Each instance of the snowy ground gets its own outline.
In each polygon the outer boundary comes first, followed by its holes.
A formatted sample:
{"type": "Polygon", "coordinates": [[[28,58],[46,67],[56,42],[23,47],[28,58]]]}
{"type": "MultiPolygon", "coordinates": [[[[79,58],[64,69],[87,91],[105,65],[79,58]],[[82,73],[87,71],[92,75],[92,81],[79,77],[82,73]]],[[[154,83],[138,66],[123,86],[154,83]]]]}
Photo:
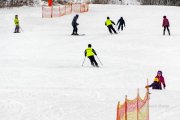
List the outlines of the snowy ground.
{"type": "Polygon", "coordinates": [[[160,91],[151,91],[150,110],[150,120],[179,120],[180,108],[180,98],[178,94],[180,90],[179,72],[180,68],[180,20],[179,7],[138,6],[100,5],[90,5],[90,12],[81,14],[78,20],[80,24],[79,29],[79,33],[85,33],[85,36],[70,36],[72,31],[71,20],[75,14],[64,16],[60,18],[46,19],[41,19],[41,7],[29,8],[25,7],[10,9],[0,9],[0,119],[3,120],[91,120],[115,120],[116,114],[116,107],[118,100],[123,101],[126,94],[131,98],[135,98],[137,88],[140,88],[141,95],[143,96],[145,92],[146,79],[149,78],[151,83],[156,74],[157,70],[162,70],[166,81],[167,86],[166,90],[160,91]],[[104,65],[102,68],[92,68],[88,60],[86,59],[84,67],[81,66],[84,56],[84,50],[90,42],[104,65]],[[122,15],[126,21],[126,27],[124,31],[117,35],[110,35],[104,25],[107,15],[116,22],[122,15]],[[170,29],[172,34],[171,36],[162,36],[162,16],[166,14],[170,21],[171,25],[170,29]],[[13,21],[15,13],[19,15],[20,22],[23,32],[19,34],[13,34],[14,26],[13,21]]]}

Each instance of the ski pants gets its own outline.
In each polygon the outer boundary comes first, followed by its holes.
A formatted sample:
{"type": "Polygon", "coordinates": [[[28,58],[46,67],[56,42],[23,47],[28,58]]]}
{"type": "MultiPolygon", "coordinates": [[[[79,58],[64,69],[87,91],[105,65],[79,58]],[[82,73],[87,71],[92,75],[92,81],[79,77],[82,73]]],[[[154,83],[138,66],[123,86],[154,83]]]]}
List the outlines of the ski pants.
{"type": "Polygon", "coordinates": [[[97,66],[98,68],[98,64],[95,59],[94,56],[90,56],[87,58],[89,58],[92,66],[97,66]]]}
{"type": "Polygon", "coordinates": [[[169,35],[170,35],[170,31],[168,26],[164,26],[163,35],[165,35],[165,32],[167,28],[167,30],[169,35]]]}
{"type": "Polygon", "coordinates": [[[109,30],[109,31],[112,35],[112,31],[115,33],[117,33],[115,29],[114,29],[112,25],[108,25],[110,26],[107,26],[109,30]]]}
{"type": "Polygon", "coordinates": [[[16,24],[14,33],[19,33],[19,25],[17,25],[16,24]]]}
{"type": "Polygon", "coordinates": [[[75,26],[74,24],[73,29],[73,33],[71,34],[77,34],[78,29],[76,24],[75,26]]]}
{"type": "Polygon", "coordinates": [[[120,29],[120,27],[122,32],[123,30],[123,24],[119,24],[118,28],[118,32],[120,29]]]}

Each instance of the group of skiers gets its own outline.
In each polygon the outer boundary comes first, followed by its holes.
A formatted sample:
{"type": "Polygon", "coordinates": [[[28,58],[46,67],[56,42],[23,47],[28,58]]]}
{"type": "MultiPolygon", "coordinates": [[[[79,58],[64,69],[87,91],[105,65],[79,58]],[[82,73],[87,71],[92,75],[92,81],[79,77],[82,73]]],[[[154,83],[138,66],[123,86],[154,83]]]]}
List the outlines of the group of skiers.
{"type": "Polygon", "coordinates": [[[107,17],[107,21],[106,19],[105,24],[107,26],[110,33],[110,34],[114,34],[111,32],[113,31],[116,35],[117,33],[113,26],[114,25],[118,25],[118,31],[119,31],[121,27],[121,31],[123,31],[123,27],[125,27],[125,22],[122,16],[118,21],[117,24],[115,24],[111,19],[110,21],[110,17],[107,17]]]}
{"type": "MultiPolygon", "coordinates": [[[[79,16],[80,15],[76,14],[73,19],[72,22],[73,31],[71,35],[79,35],[78,32],[78,28],[76,27],[80,24],[76,22],[78,21],[77,20],[79,16]]],[[[110,34],[113,34],[113,31],[116,35],[117,33],[115,29],[114,30],[113,23],[115,26],[115,23],[111,20],[110,19],[108,16],[106,22],[105,20],[105,25],[108,27],[110,34]]],[[[125,22],[123,18],[122,16],[118,21],[116,25],[118,25],[118,31],[119,31],[121,27],[121,31],[123,31],[123,27],[125,27],[125,22]]]]}
{"type": "MultiPolygon", "coordinates": [[[[162,71],[158,71],[157,74],[158,75],[154,78],[154,82],[152,84],[145,86],[145,88],[149,88],[152,87],[152,89],[157,89],[162,90],[162,86],[163,86],[164,90],[166,86],[164,78],[162,75],[162,71]]],[[[94,56],[97,56],[97,54],[94,49],[93,49],[91,44],[88,44],[88,48],[86,49],[85,49],[84,53],[85,57],[88,57],[90,61],[92,66],[95,67],[99,67],[99,66],[94,56]]],[[[117,33],[113,26],[114,25],[116,24],[109,18],[111,17],[107,17],[107,21],[106,19],[105,24],[106,25],[111,35],[112,33],[113,35],[113,31],[116,35],[117,33]]],[[[72,21],[73,31],[71,35],[80,35],[78,34],[78,30],[77,26],[80,24],[76,22],[78,21],[77,20],[79,16],[78,14],[76,15],[75,15],[72,21]]],[[[163,16],[163,22],[162,27],[164,27],[163,34],[164,36],[167,28],[167,30],[169,35],[170,35],[169,25],[170,27],[169,21],[166,16],[163,16]]],[[[20,30],[18,15],[15,15],[14,24],[15,24],[15,28],[14,33],[20,33],[20,32],[19,28],[20,30]]],[[[119,30],[123,31],[123,27],[125,27],[125,22],[123,18],[124,17],[120,17],[120,18],[117,23],[116,25],[118,25],[118,32],[119,30]]]]}
{"type": "MultiPolygon", "coordinates": [[[[106,19],[105,24],[106,25],[108,29],[110,34],[118,34],[118,32],[114,29],[113,25],[119,25],[118,26],[118,31],[120,31],[120,28],[122,32],[123,30],[123,29],[125,26],[125,21],[122,16],[121,18],[120,16],[120,18],[117,23],[118,24],[114,24],[116,23],[109,18],[111,17],[107,17],[107,21],[106,19]]],[[[76,22],[78,21],[77,20],[79,16],[78,14],[76,15],[75,15],[72,21],[73,31],[74,32],[70,35],[79,35],[78,32],[78,28],[76,27],[80,24],[76,22]]],[[[163,16],[163,20],[162,27],[164,27],[163,34],[164,36],[167,28],[167,30],[170,37],[170,32],[169,28],[170,26],[169,21],[166,16],[163,16]]]]}
{"type": "MultiPolygon", "coordinates": [[[[107,21],[106,19],[105,24],[106,25],[111,35],[112,33],[113,35],[113,31],[116,35],[117,33],[117,32],[114,28],[114,27],[112,26],[116,24],[109,18],[111,17],[107,17],[107,21]]],[[[76,14],[73,19],[72,21],[73,31],[71,35],[80,35],[78,34],[78,30],[77,25],[78,27],[79,23],[77,23],[77,20],[79,16],[80,15],[76,14]]],[[[170,27],[169,21],[166,16],[163,16],[163,22],[162,27],[164,27],[163,34],[164,36],[167,28],[167,30],[169,35],[170,35],[170,33],[169,27],[170,27]]],[[[20,30],[18,15],[15,15],[14,21],[15,27],[14,33],[20,33],[20,32],[19,28],[20,30]]],[[[120,18],[117,23],[116,25],[118,25],[118,31],[121,29],[122,32],[123,30],[123,29],[125,26],[125,22],[123,18],[124,17],[120,17],[120,18]]]]}

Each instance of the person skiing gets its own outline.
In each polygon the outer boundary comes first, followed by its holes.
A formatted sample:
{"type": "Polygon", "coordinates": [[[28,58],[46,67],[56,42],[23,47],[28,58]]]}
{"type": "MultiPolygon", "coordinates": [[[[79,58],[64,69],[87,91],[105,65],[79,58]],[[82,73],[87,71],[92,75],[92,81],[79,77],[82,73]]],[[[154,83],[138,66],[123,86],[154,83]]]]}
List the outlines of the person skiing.
{"type": "Polygon", "coordinates": [[[163,86],[164,90],[166,86],[164,78],[162,75],[162,71],[158,70],[160,71],[158,71],[153,83],[151,85],[147,85],[146,88],[151,87],[154,89],[158,89],[162,90],[162,84],[163,86]]]}
{"type": "Polygon", "coordinates": [[[118,20],[117,25],[119,24],[118,28],[118,32],[120,29],[120,27],[122,32],[123,30],[123,25],[125,28],[125,22],[123,18],[124,17],[122,17],[118,20]]]}
{"type": "Polygon", "coordinates": [[[169,28],[170,26],[169,21],[166,16],[163,16],[163,20],[162,27],[164,27],[163,34],[164,36],[165,34],[166,28],[170,37],[170,32],[169,28]]]}
{"type": "Polygon", "coordinates": [[[91,44],[88,44],[88,48],[84,50],[86,51],[84,52],[85,54],[85,58],[87,56],[90,60],[92,66],[95,67],[99,67],[98,64],[95,59],[94,55],[96,55],[97,57],[97,55],[94,49],[93,49],[91,44]]]}
{"type": "Polygon", "coordinates": [[[79,16],[80,15],[76,14],[73,19],[72,22],[73,29],[73,33],[70,35],[80,35],[77,33],[78,29],[77,27],[79,24],[77,22],[77,20],[79,16]]]}
{"type": "Polygon", "coordinates": [[[15,29],[14,33],[20,33],[19,30],[20,26],[19,28],[19,22],[18,15],[15,15],[14,24],[15,22],[15,29]]]}
{"type": "Polygon", "coordinates": [[[108,16],[106,22],[105,20],[105,24],[108,28],[111,35],[112,34],[112,30],[116,35],[117,33],[116,31],[113,27],[113,23],[115,26],[115,23],[111,20],[110,19],[108,16]]]}

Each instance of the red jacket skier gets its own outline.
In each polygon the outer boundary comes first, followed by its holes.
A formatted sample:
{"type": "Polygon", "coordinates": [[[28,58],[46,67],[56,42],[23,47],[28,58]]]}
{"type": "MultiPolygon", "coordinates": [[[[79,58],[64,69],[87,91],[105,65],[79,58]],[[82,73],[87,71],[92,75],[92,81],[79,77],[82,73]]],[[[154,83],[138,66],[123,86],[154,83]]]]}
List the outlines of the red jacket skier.
{"type": "Polygon", "coordinates": [[[170,32],[169,27],[170,26],[169,21],[166,17],[167,16],[163,16],[163,20],[162,27],[164,27],[163,35],[165,35],[166,28],[170,36],[170,32]]]}
{"type": "Polygon", "coordinates": [[[162,71],[158,71],[157,74],[158,75],[154,78],[158,78],[160,86],[160,89],[162,89],[162,84],[163,86],[164,90],[166,86],[164,78],[162,75],[162,71]]]}

